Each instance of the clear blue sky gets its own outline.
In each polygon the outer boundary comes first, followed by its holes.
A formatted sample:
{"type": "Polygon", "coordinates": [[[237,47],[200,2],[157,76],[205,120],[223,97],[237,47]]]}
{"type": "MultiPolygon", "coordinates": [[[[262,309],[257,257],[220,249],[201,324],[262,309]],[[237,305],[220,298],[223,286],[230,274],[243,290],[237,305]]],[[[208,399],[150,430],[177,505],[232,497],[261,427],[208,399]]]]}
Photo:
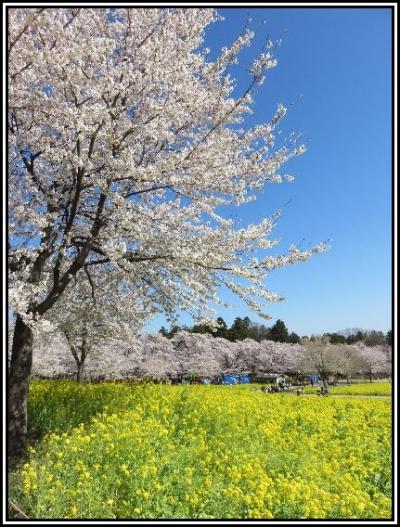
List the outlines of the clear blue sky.
{"type": "MultiPolygon", "coordinates": [[[[269,121],[278,102],[290,107],[282,127],[283,133],[294,131],[303,133],[309,149],[305,154],[290,161],[284,171],[296,176],[295,182],[268,186],[257,201],[233,211],[242,225],[253,222],[270,215],[290,199],[274,235],[282,240],[279,249],[283,252],[293,243],[314,244],[332,237],[331,251],[314,257],[311,261],[273,272],[268,279],[269,288],[285,297],[286,302],[269,304],[270,326],[278,318],[283,319],[290,330],[302,335],[356,327],[386,331],[391,327],[391,14],[388,8],[327,9],[273,8],[219,9],[225,20],[212,25],[207,34],[205,45],[211,48],[213,56],[224,45],[229,45],[242,30],[248,17],[252,18],[251,26],[256,33],[253,46],[241,54],[241,66],[231,69],[241,88],[248,83],[249,75],[245,70],[252,56],[260,50],[267,35],[274,41],[284,31],[283,43],[277,51],[278,67],[270,71],[266,81],[257,94],[252,123],[269,121]]],[[[264,322],[232,296],[223,291],[222,296],[236,303],[237,307],[219,312],[230,325],[236,316],[249,316],[253,321],[264,322]]],[[[167,323],[161,315],[148,324],[147,330],[152,331],[167,323]]],[[[190,325],[191,319],[183,314],[178,322],[190,325]]]]}

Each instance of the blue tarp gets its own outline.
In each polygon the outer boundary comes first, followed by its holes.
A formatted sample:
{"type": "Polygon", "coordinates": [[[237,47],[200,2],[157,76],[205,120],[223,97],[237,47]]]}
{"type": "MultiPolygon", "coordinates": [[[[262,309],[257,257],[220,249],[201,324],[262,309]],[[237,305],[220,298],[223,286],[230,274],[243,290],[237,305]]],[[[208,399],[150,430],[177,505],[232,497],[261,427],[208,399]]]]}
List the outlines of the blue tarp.
{"type": "Polygon", "coordinates": [[[317,382],[321,379],[320,378],[318,375],[312,374],[314,375],[309,375],[307,376],[307,380],[308,380],[312,382],[317,382]]]}
{"type": "Polygon", "coordinates": [[[222,375],[221,378],[221,383],[224,384],[236,384],[240,381],[238,381],[238,377],[234,375],[222,375]]]}
{"type": "Polygon", "coordinates": [[[246,384],[250,383],[250,377],[246,375],[223,375],[219,376],[219,381],[223,384],[246,384]]]}

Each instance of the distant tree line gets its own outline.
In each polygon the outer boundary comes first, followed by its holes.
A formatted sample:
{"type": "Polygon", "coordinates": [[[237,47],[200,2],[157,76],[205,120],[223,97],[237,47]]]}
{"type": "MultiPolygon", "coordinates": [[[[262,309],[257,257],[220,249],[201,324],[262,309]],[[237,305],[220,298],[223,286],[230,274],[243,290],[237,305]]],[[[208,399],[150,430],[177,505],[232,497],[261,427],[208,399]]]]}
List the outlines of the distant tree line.
{"type": "Polygon", "coordinates": [[[253,322],[247,317],[236,317],[230,328],[222,317],[218,317],[217,322],[219,327],[216,329],[204,324],[199,324],[191,326],[183,326],[173,325],[169,331],[163,326],[159,332],[164,336],[170,339],[179,332],[185,331],[189,333],[208,334],[231,341],[242,341],[246,339],[251,339],[260,342],[264,340],[268,340],[278,342],[291,343],[295,344],[300,342],[300,336],[293,332],[289,333],[288,329],[283,321],[278,319],[272,327],[266,327],[265,325],[253,322]]]}
{"type": "Polygon", "coordinates": [[[390,330],[385,334],[381,331],[372,330],[370,331],[362,331],[360,330],[353,334],[350,334],[346,336],[340,333],[325,333],[324,336],[328,338],[330,343],[335,344],[353,344],[357,342],[363,342],[367,346],[371,347],[375,346],[386,345],[392,346],[392,330],[390,330]]]}
{"type": "MultiPolygon", "coordinates": [[[[173,338],[179,332],[184,331],[189,333],[208,334],[231,341],[242,341],[246,339],[251,339],[259,342],[266,340],[277,342],[298,344],[301,340],[310,340],[312,343],[317,337],[300,336],[294,332],[290,332],[283,321],[278,319],[273,326],[268,327],[263,324],[252,322],[248,316],[243,318],[236,317],[230,328],[222,317],[217,318],[218,327],[217,329],[205,324],[196,324],[192,326],[185,326],[173,325],[168,331],[164,326],[158,331],[164,336],[169,339],[173,338]]],[[[338,332],[332,333],[324,333],[323,336],[331,344],[353,344],[361,342],[370,347],[382,345],[387,345],[392,346],[392,329],[385,334],[381,331],[372,330],[368,331],[359,330],[346,336],[338,332]]]]}

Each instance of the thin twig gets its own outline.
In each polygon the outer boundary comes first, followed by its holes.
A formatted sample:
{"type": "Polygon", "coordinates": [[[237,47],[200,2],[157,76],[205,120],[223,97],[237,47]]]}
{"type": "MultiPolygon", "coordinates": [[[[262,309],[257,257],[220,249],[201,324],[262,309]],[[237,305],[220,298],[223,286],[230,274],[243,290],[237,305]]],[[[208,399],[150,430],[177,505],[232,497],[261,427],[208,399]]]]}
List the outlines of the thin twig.
{"type": "Polygon", "coordinates": [[[13,509],[24,517],[24,518],[29,519],[29,517],[16,505],[10,500],[9,501],[8,499],[9,503],[13,509]]]}

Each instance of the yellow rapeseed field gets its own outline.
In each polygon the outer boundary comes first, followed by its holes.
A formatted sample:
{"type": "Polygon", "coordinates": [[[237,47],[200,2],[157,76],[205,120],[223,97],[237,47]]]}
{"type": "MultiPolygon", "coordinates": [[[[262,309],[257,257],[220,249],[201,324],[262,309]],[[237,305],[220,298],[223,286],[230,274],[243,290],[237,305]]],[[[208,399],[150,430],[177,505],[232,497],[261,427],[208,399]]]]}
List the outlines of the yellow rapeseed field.
{"type": "Polygon", "coordinates": [[[295,397],[261,393],[250,386],[185,386],[106,384],[79,386],[71,382],[37,382],[32,385],[29,412],[32,420],[43,414],[47,400],[53,407],[47,413],[47,434],[30,452],[29,460],[22,469],[24,511],[32,518],[282,518],[389,518],[391,514],[391,402],[383,399],[295,397]],[[65,412],[71,412],[70,424],[65,412]],[[83,421],[76,427],[76,419],[83,421]]]}

